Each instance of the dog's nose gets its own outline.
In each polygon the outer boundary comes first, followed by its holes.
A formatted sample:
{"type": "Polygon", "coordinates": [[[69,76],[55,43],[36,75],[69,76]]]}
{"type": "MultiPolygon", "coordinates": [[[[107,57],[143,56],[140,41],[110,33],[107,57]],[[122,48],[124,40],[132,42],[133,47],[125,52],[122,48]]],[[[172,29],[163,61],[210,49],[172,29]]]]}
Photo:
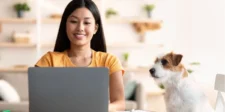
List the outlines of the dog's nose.
{"type": "Polygon", "coordinates": [[[155,68],[152,68],[149,70],[152,75],[156,74],[155,73],[155,68]]]}

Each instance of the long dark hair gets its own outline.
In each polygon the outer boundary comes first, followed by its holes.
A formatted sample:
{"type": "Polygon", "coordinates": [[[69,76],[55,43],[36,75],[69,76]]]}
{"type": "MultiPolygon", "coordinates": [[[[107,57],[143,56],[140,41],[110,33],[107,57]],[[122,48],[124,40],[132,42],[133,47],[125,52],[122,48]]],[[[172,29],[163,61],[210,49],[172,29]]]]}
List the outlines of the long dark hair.
{"type": "Polygon", "coordinates": [[[93,15],[95,20],[95,23],[98,24],[98,29],[96,33],[97,34],[94,34],[92,39],[91,42],[91,48],[96,51],[108,52],[107,51],[106,46],[104,33],[99,11],[97,7],[93,1],[91,0],[72,0],[67,6],[65,9],[63,14],[62,17],[58,33],[54,49],[54,51],[58,52],[62,52],[68,49],[70,49],[70,42],[67,35],[66,30],[66,25],[67,19],[72,12],[78,8],[80,8],[85,7],[90,10],[90,11],[93,15]]]}

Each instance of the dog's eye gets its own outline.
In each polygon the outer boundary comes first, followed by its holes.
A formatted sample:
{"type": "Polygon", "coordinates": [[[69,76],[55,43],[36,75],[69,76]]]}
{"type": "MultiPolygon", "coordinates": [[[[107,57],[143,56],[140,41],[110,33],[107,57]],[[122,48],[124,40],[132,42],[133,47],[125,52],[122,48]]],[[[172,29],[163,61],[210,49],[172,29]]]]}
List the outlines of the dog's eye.
{"type": "Polygon", "coordinates": [[[162,65],[165,65],[169,62],[167,60],[163,59],[161,61],[162,65]]]}

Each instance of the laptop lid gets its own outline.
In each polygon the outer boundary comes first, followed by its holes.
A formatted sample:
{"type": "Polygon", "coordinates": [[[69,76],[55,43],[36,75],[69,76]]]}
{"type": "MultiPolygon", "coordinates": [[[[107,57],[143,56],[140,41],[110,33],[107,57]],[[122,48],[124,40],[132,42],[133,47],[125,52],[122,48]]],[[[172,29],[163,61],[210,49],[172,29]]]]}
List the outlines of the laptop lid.
{"type": "Polygon", "coordinates": [[[56,67],[52,68],[48,67],[42,68],[35,67],[35,68],[30,67],[28,70],[29,95],[29,112],[108,112],[108,93],[109,77],[108,73],[109,73],[107,68],[85,68],[81,67],[71,68],[60,68],[56,67]]]}

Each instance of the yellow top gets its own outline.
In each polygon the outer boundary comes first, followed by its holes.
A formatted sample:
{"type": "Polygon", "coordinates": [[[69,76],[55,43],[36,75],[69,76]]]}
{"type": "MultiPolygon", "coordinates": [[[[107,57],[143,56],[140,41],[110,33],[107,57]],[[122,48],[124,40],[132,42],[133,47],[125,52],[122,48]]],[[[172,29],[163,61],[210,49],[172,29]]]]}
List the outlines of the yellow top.
{"type": "MultiPolygon", "coordinates": [[[[102,52],[97,52],[93,50],[92,51],[92,59],[91,64],[87,67],[107,67],[109,70],[110,74],[111,74],[118,71],[122,71],[122,74],[124,74],[124,70],[118,58],[115,56],[111,54],[102,52]]],[[[67,51],[63,51],[65,52],[49,52],[44,55],[35,65],[35,66],[42,67],[76,67],[76,65],[72,63],[68,55],[67,51]]]]}

